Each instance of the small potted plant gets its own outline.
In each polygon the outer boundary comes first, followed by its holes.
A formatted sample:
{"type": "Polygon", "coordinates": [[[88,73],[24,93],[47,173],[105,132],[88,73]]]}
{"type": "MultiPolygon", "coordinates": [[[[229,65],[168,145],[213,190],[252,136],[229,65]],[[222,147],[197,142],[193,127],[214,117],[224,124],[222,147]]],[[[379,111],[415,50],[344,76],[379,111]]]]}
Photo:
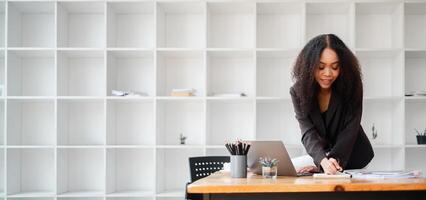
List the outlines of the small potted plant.
{"type": "Polygon", "coordinates": [[[416,128],[415,130],[417,133],[417,137],[416,135],[417,139],[417,143],[420,144],[426,144],[426,127],[423,132],[423,133],[418,131],[416,128]]]}
{"type": "Polygon", "coordinates": [[[269,178],[276,179],[277,175],[277,170],[278,160],[274,158],[275,159],[267,158],[260,157],[259,160],[260,165],[261,163],[262,169],[262,176],[265,178],[269,178]]]}

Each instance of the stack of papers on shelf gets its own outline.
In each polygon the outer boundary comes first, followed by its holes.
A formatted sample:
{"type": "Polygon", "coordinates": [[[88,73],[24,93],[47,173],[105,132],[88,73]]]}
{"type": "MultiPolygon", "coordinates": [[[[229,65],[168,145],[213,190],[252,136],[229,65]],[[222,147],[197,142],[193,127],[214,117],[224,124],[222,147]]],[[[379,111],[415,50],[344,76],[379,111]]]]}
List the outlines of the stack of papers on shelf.
{"type": "Polygon", "coordinates": [[[409,91],[405,93],[405,96],[426,96],[426,91],[409,91]]]}
{"type": "Polygon", "coordinates": [[[358,178],[362,179],[369,178],[417,178],[422,177],[422,172],[417,170],[409,171],[376,171],[358,170],[346,170],[345,173],[350,174],[351,174],[353,178],[358,178]]]}
{"type": "Polygon", "coordinates": [[[248,96],[244,93],[219,93],[217,94],[213,93],[212,96],[219,97],[243,97],[248,96]]]}
{"type": "Polygon", "coordinates": [[[148,96],[148,94],[143,92],[129,91],[128,91],[112,90],[112,95],[115,96],[134,96],[138,97],[143,96],[148,96]]]}
{"type": "Polygon", "coordinates": [[[191,88],[185,88],[181,89],[172,89],[171,96],[194,96],[194,95],[196,91],[195,89],[191,88]]]}

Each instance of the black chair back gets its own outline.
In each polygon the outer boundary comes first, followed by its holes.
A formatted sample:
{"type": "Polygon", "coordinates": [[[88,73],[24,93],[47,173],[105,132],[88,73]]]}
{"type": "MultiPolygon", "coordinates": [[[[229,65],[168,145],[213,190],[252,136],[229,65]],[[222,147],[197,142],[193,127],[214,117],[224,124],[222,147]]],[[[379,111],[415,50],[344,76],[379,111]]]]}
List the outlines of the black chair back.
{"type": "Polygon", "coordinates": [[[197,180],[205,177],[213,173],[222,169],[225,162],[230,162],[230,157],[228,156],[204,156],[202,157],[191,157],[189,158],[189,162],[191,178],[191,182],[193,182],[197,180]]]}

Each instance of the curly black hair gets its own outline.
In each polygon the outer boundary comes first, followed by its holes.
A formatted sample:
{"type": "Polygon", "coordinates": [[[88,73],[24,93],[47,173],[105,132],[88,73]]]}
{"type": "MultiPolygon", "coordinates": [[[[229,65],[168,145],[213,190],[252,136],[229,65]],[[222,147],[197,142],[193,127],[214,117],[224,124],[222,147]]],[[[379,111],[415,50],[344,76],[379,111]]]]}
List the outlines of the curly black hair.
{"type": "Polygon", "coordinates": [[[349,113],[357,108],[362,104],[363,92],[362,75],[359,63],[356,57],[340,38],[333,34],[323,34],[315,37],[306,44],[299,54],[294,65],[292,75],[293,81],[295,82],[293,87],[297,95],[300,100],[302,112],[309,113],[317,101],[318,103],[317,97],[320,87],[315,78],[314,72],[319,66],[321,55],[324,49],[329,48],[335,51],[338,57],[340,65],[340,73],[332,85],[332,91],[337,93],[341,98],[342,104],[348,109],[349,113]]]}

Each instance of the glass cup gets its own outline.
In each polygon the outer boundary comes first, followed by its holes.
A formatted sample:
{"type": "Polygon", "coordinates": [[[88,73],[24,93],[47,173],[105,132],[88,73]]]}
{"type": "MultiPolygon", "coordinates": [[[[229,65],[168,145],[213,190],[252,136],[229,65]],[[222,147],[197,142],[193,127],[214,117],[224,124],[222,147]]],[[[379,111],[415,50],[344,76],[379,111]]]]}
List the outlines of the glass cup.
{"type": "Polygon", "coordinates": [[[277,177],[277,166],[269,167],[262,166],[262,174],[263,178],[265,178],[276,179],[277,177]]]}

